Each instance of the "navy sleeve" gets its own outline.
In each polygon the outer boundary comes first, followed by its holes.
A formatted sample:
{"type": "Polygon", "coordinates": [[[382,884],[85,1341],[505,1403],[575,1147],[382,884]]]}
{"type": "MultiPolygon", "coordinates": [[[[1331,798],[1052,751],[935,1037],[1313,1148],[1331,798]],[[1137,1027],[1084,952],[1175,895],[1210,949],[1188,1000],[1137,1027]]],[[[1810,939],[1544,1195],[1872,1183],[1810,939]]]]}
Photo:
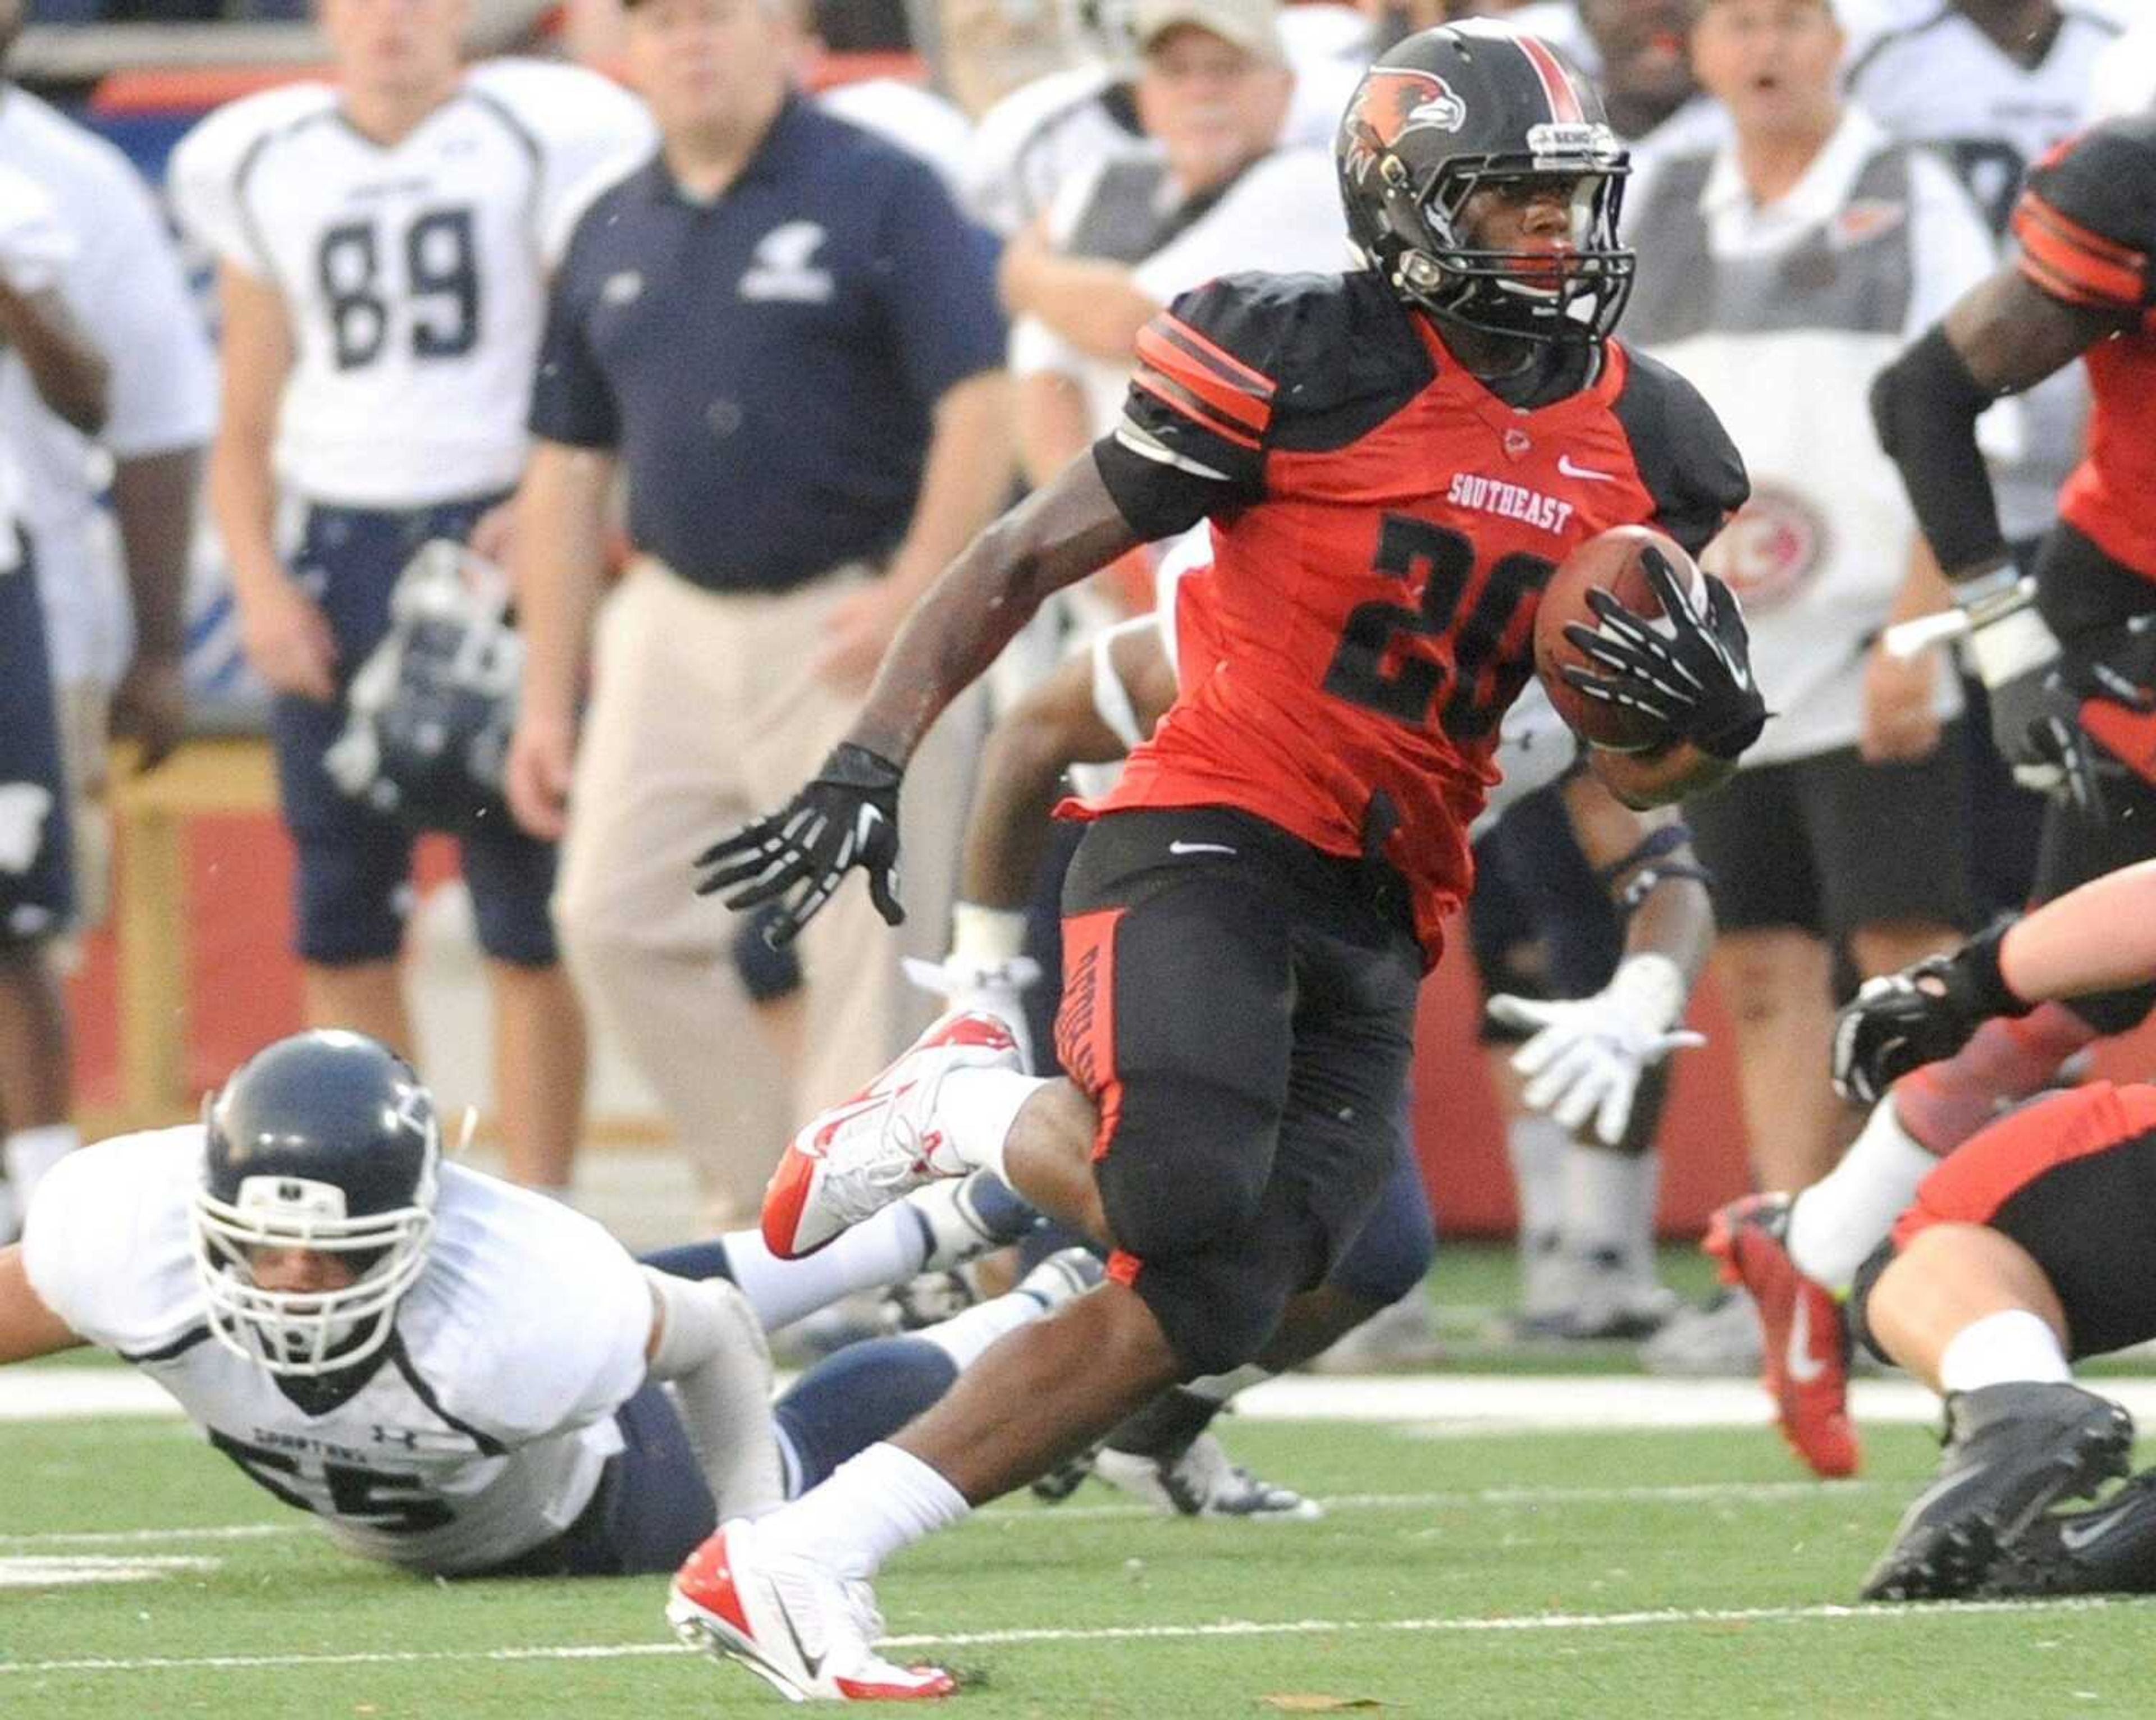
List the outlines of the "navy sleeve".
{"type": "Polygon", "coordinates": [[[942,182],[928,165],[895,150],[886,170],[888,176],[873,262],[883,306],[909,386],[922,404],[932,406],[948,388],[975,374],[1002,368],[1008,335],[995,288],[998,244],[993,234],[963,215],[942,182]]]}
{"type": "Polygon", "coordinates": [[[595,276],[585,246],[579,243],[593,215],[608,205],[603,198],[587,215],[570,243],[550,293],[547,314],[534,383],[527,427],[534,436],[560,444],[593,449],[613,449],[620,439],[619,413],[613,391],[588,342],[585,320],[593,299],[586,283],[595,276]]]}
{"type": "Polygon", "coordinates": [[[2102,124],[2060,146],[2035,167],[2012,216],[2012,230],[2021,248],[2017,266],[2038,289],[2068,304],[2131,313],[2156,304],[2156,117],[2145,114],[2102,124]]]}
{"type": "Polygon", "coordinates": [[[1729,519],[1750,498],[1749,480],[1741,455],[1711,407],[1691,383],[1666,365],[1626,348],[1630,368],[1614,410],[1628,438],[1640,477],[1656,506],[1651,523],[1697,557],[1729,519]]]}
{"type": "Polygon", "coordinates": [[[1204,518],[1247,506],[1264,497],[1265,451],[1280,386],[1277,378],[1297,318],[1290,277],[1229,276],[1182,294],[1141,331],[1123,417],[1116,429],[1093,447],[1096,468],[1129,525],[1150,541],[1177,534],[1204,518]]]}

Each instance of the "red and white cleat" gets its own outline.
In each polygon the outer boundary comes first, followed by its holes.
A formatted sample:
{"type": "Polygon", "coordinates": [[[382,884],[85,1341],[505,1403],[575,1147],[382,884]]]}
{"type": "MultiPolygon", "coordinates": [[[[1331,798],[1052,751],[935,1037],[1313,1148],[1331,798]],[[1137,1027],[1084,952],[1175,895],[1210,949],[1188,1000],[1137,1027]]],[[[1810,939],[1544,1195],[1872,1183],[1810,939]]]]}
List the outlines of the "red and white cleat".
{"type": "Polygon", "coordinates": [[[868,1086],[848,1101],[819,1113],[792,1138],[767,1187],[762,1213],[762,1232],[767,1245],[781,1258],[798,1258],[823,1247],[846,1230],[928,1181],[967,1174],[973,1168],[958,1160],[933,1121],[937,1097],[944,1077],[956,1069],[1004,1069],[1023,1073],[1023,1058],[1008,1027],[997,1017],[981,1012],[959,1012],[942,1017],[868,1086]]]}
{"type": "Polygon", "coordinates": [[[757,1546],[753,1525],[743,1519],[726,1523],[702,1543],[676,1573],[665,1612],[676,1636],[691,1646],[737,1662],[771,1683],[788,1701],[928,1701],[953,1694],[957,1684],[948,1673],[932,1666],[901,1667],[876,1656],[872,1646],[883,1625],[866,1583],[847,1582],[812,1560],[793,1554],[768,1554],[757,1546]]]}
{"type": "Polygon", "coordinates": [[[1763,1384],[1774,1401],[1781,1430],[1797,1455],[1820,1476],[1834,1479],[1854,1475],[1861,1462],[1860,1446],[1847,1409],[1850,1341],[1843,1308],[1830,1291],[1798,1270],[1785,1242],[1790,1195],[1773,1194],[1748,1196],[1720,1209],[1712,1219],[1703,1247],[1720,1262],[1723,1281],[1743,1286],[1756,1303],[1763,1338],[1763,1384]]]}

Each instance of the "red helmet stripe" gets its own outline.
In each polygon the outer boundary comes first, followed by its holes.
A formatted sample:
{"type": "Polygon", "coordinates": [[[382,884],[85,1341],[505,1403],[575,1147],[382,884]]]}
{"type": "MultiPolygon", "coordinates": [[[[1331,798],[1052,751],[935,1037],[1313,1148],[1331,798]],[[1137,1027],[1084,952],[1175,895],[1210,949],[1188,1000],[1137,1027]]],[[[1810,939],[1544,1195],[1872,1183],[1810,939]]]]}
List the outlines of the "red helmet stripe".
{"type": "Polygon", "coordinates": [[[1584,111],[1578,94],[1562,63],[1538,38],[1523,33],[1515,39],[1539,79],[1550,106],[1552,120],[1560,123],[1579,123],[1584,120],[1584,111]]]}

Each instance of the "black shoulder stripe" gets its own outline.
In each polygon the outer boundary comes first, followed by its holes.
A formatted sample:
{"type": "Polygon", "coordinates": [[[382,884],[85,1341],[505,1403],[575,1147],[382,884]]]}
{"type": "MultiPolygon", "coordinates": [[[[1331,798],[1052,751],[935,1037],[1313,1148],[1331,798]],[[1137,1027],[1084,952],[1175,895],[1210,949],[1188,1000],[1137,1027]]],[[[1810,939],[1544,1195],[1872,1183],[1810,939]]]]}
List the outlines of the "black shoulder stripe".
{"type": "Polygon", "coordinates": [[[508,1448],[499,1440],[447,1411],[433,1389],[420,1375],[405,1348],[401,1332],[393,1332],[388,1348],[394,1364],[415,1396],[447,1425],[472,1439],[484,1456],[503,1456],[508,1448]]]}
{"type": "Polygon", "coordinates": [[[212,1333],[206,1322],[190,1328],[167,1344],[151,1350],[138,1352],[121,1351],[115,1352],[121,1360],[137,1366],[173,1359],[209,1338],[212,1333]]]}

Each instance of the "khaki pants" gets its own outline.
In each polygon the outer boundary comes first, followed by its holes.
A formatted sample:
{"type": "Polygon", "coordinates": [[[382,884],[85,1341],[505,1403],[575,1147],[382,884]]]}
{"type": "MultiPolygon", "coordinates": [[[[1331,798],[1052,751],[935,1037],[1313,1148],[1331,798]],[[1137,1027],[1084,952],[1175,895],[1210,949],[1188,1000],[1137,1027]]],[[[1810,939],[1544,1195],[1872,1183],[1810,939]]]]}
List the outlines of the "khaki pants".
{"type": "Polygon", "coordinates": [[[865,576],[846,569],[784,595],[713,595],[648,560],[636,565],[604,604],[596,629],[593,695],[584,722],[554,908],[564,956],[584,996],[656,1092],[705,1184],[707,1223],[720,1227],[754,1222],[764,1183],[790,1131],[868,1081],[932,1014],[935,1001],[906,987],[897,968],[901,951],[941,957],[946,936],[978,705],[955,707],[921,746],[909,770],[901,823],[904,937],[883,926],[860,880],[850,879],[798,940],[805,985],[793,1004],[758,1008],[747,997],[732,958],[742,919],[692,891],[694,855],[742,822],[785,803],[851,725],[859,701],[832,692],[808,670],[828,609],[865,576]],[[799,1038],[778,1029],[778,1014],[798,1016],[799,1038]]]}
{"type": "Polygon", "coordinates": [[[87,932],[102,927],[110,911],[112,838],[107,795],[110,690],[101,680],[62,682],[55,690],[63,765],[69,787],[76,906],[72,931],[87,932]]]}

